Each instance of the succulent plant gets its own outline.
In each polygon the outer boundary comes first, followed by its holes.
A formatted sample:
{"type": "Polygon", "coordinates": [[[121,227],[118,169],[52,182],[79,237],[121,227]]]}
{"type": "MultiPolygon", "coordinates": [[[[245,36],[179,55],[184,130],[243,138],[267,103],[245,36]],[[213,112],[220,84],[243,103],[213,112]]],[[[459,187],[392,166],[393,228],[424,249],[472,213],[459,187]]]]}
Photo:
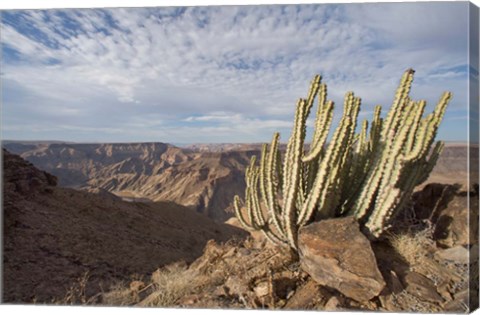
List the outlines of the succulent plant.
{"type": "Polygon", "coordinates": [[[356,132],[361,100],[351,92],[346,93],[343,108],[343,114],[328,144],[326,142],[332,122],[334,103],[327,100],[327,88],[318,74],[312,81],[307,97],[297,102],[293,127],[283,159],[279,147],[279,133],[274,134],[270,146],[264,144],[259,162],[253,156],[245,175],[246,186],[243,212],[239,196],[234,197],[235,212],[241,224],[248,230],[261,230],[270,241],[297,249],[297,235],[299,228],[314,220],[340,216],[353,215],[362,223],[370,238],[378,238],[388,227],[393,217],[404,207],[415,187],[427,179],[443,148],[443,142],[437,142],[431,150],[439,126],[452,93],[445,92],[432,113],[423,118],[426,101],[414,101],[409,97],[414,71],[410,68],[403,75],[392,106],[385,119],[381,118],[381,106],[376,106],[371,124],[367,120],[363,121],[359,133],[356,132]],[[318,102],[312,139],[308,151],[305,144],[307,119],[317,98],[318,102]]]}

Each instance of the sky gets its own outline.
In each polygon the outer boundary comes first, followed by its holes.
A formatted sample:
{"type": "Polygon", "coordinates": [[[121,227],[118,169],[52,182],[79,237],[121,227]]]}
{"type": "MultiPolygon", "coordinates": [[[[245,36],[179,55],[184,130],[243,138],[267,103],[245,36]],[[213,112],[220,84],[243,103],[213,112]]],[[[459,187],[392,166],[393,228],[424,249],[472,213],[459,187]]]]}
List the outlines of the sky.
{"type": "Polygon", "coordinates": [[[327,84],[329,97],[336,105],[334,124],[340,119],[344,94],[350,90],[363,99],[360,119],[370,119],[375,105],[382,104],[384,116],[392,102],[396,87],[404,71],[410,67],[416,70],[412,93],[413,99],[427,99],[427,110],[432,111],[443,91],[451,91],[454,95],[436,139],[455,141],[467,141],[468,99],[468,4],[464,2],[412,3],[391,3],[237,6],[24,10],[2,11],[0,24],[2,109],[2,138],[21,140],[58,140],[80,142],[160,142],[179,143],[234,142],[269,142],[274,131],[280,131],[282,140],[286,142],[290,134],[297,98],[306,96],[310,81],[315,74],[321,74],[323,82],[327,84]]]}

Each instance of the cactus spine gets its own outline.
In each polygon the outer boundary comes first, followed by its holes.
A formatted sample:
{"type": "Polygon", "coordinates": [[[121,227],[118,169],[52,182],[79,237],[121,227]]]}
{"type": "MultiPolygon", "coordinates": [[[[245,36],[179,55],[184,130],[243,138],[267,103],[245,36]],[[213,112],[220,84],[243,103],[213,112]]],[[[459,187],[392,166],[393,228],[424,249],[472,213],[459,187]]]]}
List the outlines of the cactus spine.
{"type": "Polygon", "coordinates": [[[426,180],[442,150],[444,144],[439,141],[431,151],[433,142],[451,96],[449,92],[444,93],[434,111],[422,119],[426,101],[412,101],[409,97],[414,71],[409,69],[403,75],[391,108],[384,121],[381,117],[381,107],[376,105],[371,125],[367,120],[363,121],[360,131],[356,133],[358,116],[362,100],[349,91],[345,96],[343,114],[329,144],[325,146],[333,117],[334,102],[327,100],[327,87],[318,75],[313,78],[307,97],[297,101],[294,123],[282,164],[281,154],[279,148],[279,133],[274,134],[270,145],[263,145],[259,166],[254,155],[246,171],[245,208],[241,208],[239,196],[234,197],[235,213],[242,225],[249,230],[261,230],[270,241],[297,249],[297,230],[312,220],[344,215],[355,215],[373,238],[379,237],[388,227],[391,220],[409,199],[414,187],[426,180]],[[313,134],[308,152],[305,151],[306,123],[316,98],[318,102],[313,134]]]}

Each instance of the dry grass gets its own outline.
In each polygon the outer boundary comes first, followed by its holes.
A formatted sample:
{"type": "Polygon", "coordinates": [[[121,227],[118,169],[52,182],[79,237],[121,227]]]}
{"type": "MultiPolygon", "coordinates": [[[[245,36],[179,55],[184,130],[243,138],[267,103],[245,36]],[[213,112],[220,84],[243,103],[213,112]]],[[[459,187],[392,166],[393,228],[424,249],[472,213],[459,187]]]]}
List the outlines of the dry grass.
{"type": "MultiPolygon", "coordinates": [[[[103,295],[105,304],[118,305],[132,305],[144,307],[192,307],[213,308],[236,307],[257,308],[267,306],[261,305],[264,301],[256,301],[256,296],[253,288],[257,286],[262,282],[269,281],[272,287],[268,290],[273,292],[273,279],[267,280],[266,277],[273,276],[269,274],[270,270],[282,271],[291,260],[290,254],[275,249],[261,250],[253,248],[248,249],[233,241],[226,244],[218,244],[211,240],[204,250],[204,254],[187,268],[187,264],[181,262],[168,265],[154,272],[151,276],[137,292],[138,302],[133,302],[125,284],[103,295]]],[[[132,283],[130,283],[130,292],[132,292],[132,283]]]]}
{"type": "Polygon", "coordinates": [[[102,294],[102,304],[106,305],[117,306],[128,306],[133,305],[139,302],[138,294],[136,294],[126,286],[126,284],[121,282],[114,286],[107,292],[102,294]]]}
{"type": "Polygon", "coordinates": [[[120,283],[107,292],[102,294],[102,304],[120,306],[130,306],[169,307],[175,306],[177,301],[182,297],[199,292],[201,286],[207,279],[200,277],[192,271],[187,269],[185,263],[174,263],[155,271],[152,275],[149,284],[145,286],[139,286],[131,285],[135,282],[141,281],[134,281],[129,284],[125,283],[120,283]]]}
{"type": "Polygon", "coordinates": [[[178,300],[183,297],[194,294],[199,293],[204,285],[208,283],[208,277],[199,275],[195,272],[187,269],[185,265],[179,264],[172,264],[172,265],[159,269],[153,273],[151,279],[152,293],[149,295],[137,305],[142,306],[169,307],[175,306],[178,300]]]}
{"type": "Polygon", "coordinates": [[[146,286],[140,289],[133,289],[131,284],[120,283],[107,292],[102,295],[102,304],[120,306],[136,305],[140,306],[163,307],[170,307],[175,306],[175,302],[180,298],[196,292],[198,280],[194,275],[181,264],[172,264],[172,265],[159,269],[152,274],[150,283],[146,286]],[[146,296],[143,298],[140,297],[141,293],[146,296]]]}
{"type": "MultiPolygon", "coordinates": [[[[86,289],[90,276],[89,272],[87,270],[82,276],[78,277],[76,281],[70,286],[66,293],[64,297],[60,299],[53,299],[51,304],[64,305],[91,305],[95,304],[100,296],[100,293],[93,296],[87,297],[86,289]]],[[[36,303],[36,301],[33,302],[36,303]]]]}
{"type": "Polygon", "coordinates": [[[423,263],[430,256],[432,249],[435,245],[434,244],[431,237],[431,231],[428,229],[415,233],[394,234],[389,236],[389,240],[394,249],[401,255],[410,266],[415,266],[423,263]]]}

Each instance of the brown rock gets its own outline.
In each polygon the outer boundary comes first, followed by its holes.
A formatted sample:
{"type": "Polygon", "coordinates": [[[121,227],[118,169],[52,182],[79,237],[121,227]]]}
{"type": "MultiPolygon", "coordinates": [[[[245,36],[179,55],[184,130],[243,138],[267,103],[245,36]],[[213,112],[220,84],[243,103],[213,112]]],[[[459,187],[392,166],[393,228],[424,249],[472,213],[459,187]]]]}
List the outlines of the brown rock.
{"type": "Polygon", "coordinates": [[[249,291],[249,286],[246,280],[241,278],[242,277],[234,276],[230,276],[225,283],[225,286],[228,290],[229,295],[243,296],[244,295],[249,291]]]}
{"type": "Polygon", "coordinates": [[[444,309],[449,312],[463,313],[468,312],[470,311],[468,306],[470,301],[469,300],[469,293],[468,289],[455,294],[455,295],[453,300],[445,304],[444,309]]]}
{"type": "Polygon", "coordinates": [[[338,290],[346,296],[358,301],[367,301],[378,295],[385,286],[385,282],[377,266],[374,254],[367,238],[361,233],[356,219],[352,217],[325,220],[308,225],[300,230],[298,242],[301,266],[318,283],[338,290]]]}
{"type": "Polygon", "coordinates": [[[22,194],[27,195],[33,192],[42,190],[40,188],[44,189],[48,186],[56,186],[57,182],[56,177],[36,168],[30,163],[11,153],[4,149],[2,150],[3,164],[3,181],[7,189],[22,194]]]}
{"type": "Polygon", "coordinates": [[[443,250],[437,251],[435,254],[435,258],[439,259],[440,260],[444,260],[456,263],[464,264],[468,264],[469,262],[469,250],[465,248],[462,246],[457,246],[443,250]]]}
{"type": "Polygon", "coordinates": [[[388,276],[388,280],[386,276],[386,279],[387,285],[391,292],[396,294],[399,293],[404,290],[404,288],[396,273],[394,271],[390,271],[389,275],[388,276]]]}
{"type": "Polygon", "coordinates": [[[420,299],[427,301],[433,302],[440,303],[444,302],[443,298],[439,295],[435,287],[435,284],[431,280],[424,276],[418,273],[414,272],[408,272],[404,278],[404,284],[406,288],[407,292],[420,299]]]}
{"type": "Polygon", "coordinates": [[[227,251],[222,257],[224,259],[230,258],[234,257],[237,251],[237,248],[235,247],[233,247],[227,251]]]}
{"type": "Polygon", "coordinates": [[[295,291],[295,293],[288,300],[284,308],[287,309],[296,309],[298,310],[311,309],[315,304],[323,302],[324,303],[331,295],[323,288],[318,285],[315,281],[311,279],[295,291]]]}
{"type": "Polygon", "coordinates": [[[270,287],[268,282],[266,281],[259,283],[254,289],[256,296],[260,298],[269,295],[270,291],[270,287]]]}
{"type": "Polygon", "coordinates": [[[248,249],[244,248],[240,248],[239,250],[238,248],[238,253],[243,256],[247,256],[250,255],[251,251],[248,249]]]}
{"type": "MultiPolygon", "coordinates": [[[[469,236],[470,231],[473,235],[478,234],[478,225],[470,227],[469,224],[469,218],[470,212],[468,206],[468,196],[455,195],[453,199],[449,202],[447,207],[443,210],[441,212],[436,223],[436,227],[434,233],[434,237],[438,244],[447,247],[453,247],[457,245],[465,246],[472,243],[469,236]],[[471,231],[472,227],[475,231],[471,231]]],[[[478,199],[474,198],[470,198],[470,204],[471,208],[478,207],[478,199]]],[[[471,218],[472,222],[474,222],[479,218],[471,218]]]]}
{"type": "Polygon", "coordinates": [[[397,306],[395,305],[393,295],[391,294],[389,294],[385,296],[379,296],[379,300],[383,308],[388,311],[397,311],[399,310],[397,306]]]}
{"type": "Polygon", "coordinates": [[[197,303],[201,300],[202,296],[199,294],[193,294],[182,297],[179,301],[178,299],[177,303],[178,305],[185,306],[190,306],[197,303]]]}
{"type": "Polygon", "coordinates": [[[214,289],[216,290],[213,291],[213,295],[216,296],[226,296],[228,295],[227,288],[224,286],[220,286],[214,289]]]}
{"type": "Polygon", "coordinates": [[[451,301],[452,299],[452,295],[450,291],[450,285],[448,281],[444,281],[437,286],[437,291],[440,295],[445,301],[451,301]]]}
{"type": "Polygon", "coordinates": [[[429,183],[420,191],[416,192],[412,197],[414,204],[414,208],[416,217],[421,220],[430,219],[435,223],[438,218],[440,212],[444,210],[448,204],[452,199],[459,187],[456,185],[451,185],[439,183],[429,183]]]}
{"type": "Polygon", "coordinates": [[[327,302],[324,307],[324,310],[327,311],[336,311],[341,310],[341,306],[342,304],[338,296],[332,296],[327,302]]]}

